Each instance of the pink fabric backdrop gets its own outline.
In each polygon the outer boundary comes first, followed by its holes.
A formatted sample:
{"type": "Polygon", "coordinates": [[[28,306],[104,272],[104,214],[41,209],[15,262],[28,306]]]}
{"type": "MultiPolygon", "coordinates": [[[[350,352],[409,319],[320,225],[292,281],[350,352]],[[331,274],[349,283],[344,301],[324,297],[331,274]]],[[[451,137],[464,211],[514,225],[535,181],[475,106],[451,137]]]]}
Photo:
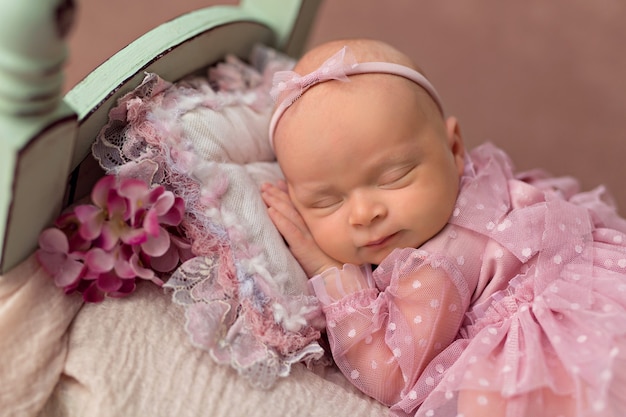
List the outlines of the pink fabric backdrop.
{"type": "MultiPolygon", "coordinates": [[[[412,0],[396,0],[389,2],[362,0],[355,2],[326,0],[322,5],[310,41],[311,46],[334,38],[363,36],[382,39],[403,50],[421,65],[440,91],[448,112],[459,117],[466,142],[471,147],[488,139],[510,152],[520,169],[543,167],[558,175],[572,175],[580,179],[585,190],[605,183],[616,198],[621,215],[626,215],[626,188],[621,184],[625,175],[626,135],[624,128],[626,109],[626,55],[623,50],[626,39],[626,3],[620,0],[556,0],[552,1],[532,0],[521,2],[446,0],[431,2],[412,0]]],[[[231,0],[186,0],[179,2],[164,0],[78,0],[78,19],[70,38],[70,61],[67,68],[67,90],[112,54],[149,29],[184,12],[215,4],[237,4],[231,0]]]]}

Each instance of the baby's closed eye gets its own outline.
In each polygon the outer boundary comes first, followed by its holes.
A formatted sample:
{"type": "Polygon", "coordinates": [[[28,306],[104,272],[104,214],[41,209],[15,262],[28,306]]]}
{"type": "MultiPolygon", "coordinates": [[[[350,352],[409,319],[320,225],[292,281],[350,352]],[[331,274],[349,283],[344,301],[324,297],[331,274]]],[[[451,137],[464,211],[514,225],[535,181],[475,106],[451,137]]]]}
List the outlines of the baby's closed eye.
{"type": "Polygon", "coordinates": [[[416,165],[412,165],[408,166],[404,166],[399,168],[395,168],[386,172],[380,176],[378,183],[378,187],[392,189],[397,188],[401,188],[409,184],[412,180],[416,165]]]}
{"type": "Polygon", "coordinates": [[[339,206],[343,200],[342,198],[332,196],[328,196],[313,200],[308,206],[313,209],[330,209],[339,206]]]}

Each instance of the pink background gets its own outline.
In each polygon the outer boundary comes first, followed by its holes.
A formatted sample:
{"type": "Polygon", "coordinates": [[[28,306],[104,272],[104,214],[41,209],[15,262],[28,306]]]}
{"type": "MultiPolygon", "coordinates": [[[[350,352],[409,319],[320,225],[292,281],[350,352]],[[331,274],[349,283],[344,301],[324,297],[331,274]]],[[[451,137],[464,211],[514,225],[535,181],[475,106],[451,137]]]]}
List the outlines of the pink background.
{"type": "MultiPolygon", "coordinates": [[[[572,175],[581,180],[584,190],[605,183],[615,197],[622,215],[626,215],[626,188],[622,185],[626,167],[626,23],[626,3],[621,0],[529,0],[522,2],[503,2],[499,0],[441,0],[437,1],[403,0],[380,1],[372,0],[347,1],[327,0],[321,6],[310,40],[310,45],[341,37],[367,37],[383,39],[404,51],[423,67],[442,95],[447,111],[459,118],[466,144],[470,147],[488,140],[509,151],[519,169],[542,167],[558,175],[572,175]]],[[[236,1],[165,0],[77,0],[79,9],[74,29],[69,38],[70,58],[67,67],[67,90],[104,60],[149,29],[184,12],[216,4],[236,4],[236,1]]]]}

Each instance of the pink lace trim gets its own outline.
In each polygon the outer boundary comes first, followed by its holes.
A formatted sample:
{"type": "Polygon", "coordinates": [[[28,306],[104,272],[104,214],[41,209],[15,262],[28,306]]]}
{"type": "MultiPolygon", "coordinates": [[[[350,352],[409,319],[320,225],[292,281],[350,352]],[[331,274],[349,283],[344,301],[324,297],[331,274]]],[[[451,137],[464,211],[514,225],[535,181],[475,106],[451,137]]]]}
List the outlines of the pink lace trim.
{"type": "Polygon", "coordinates": [[[185,200],[187,210],[181,226],[192,243],[193,258],[183,264],[163,286],[172,290],[173,301],[185,308],[186,330],[193,345],[209,351],[218,363],[230,365],[254,385],[265,388],[270,387],[278,377],[289,375],[291,363],[316,361],[322,358],[323,350],[316,341],[320,337],[321,311],[314,296],[282,294],[268,278],[267,263],[261,251],[253,246],[236,220],[237,213],[230,213],[219,203],[228,186],[228,179],[215,162],[200,161],[180,127],[179,117],[192,109],[202,106],[219,111],[224,106],[233,104],[258,108],[272,105],[269,93],[272,75],[276,70],[289,68],[293,62],[270,49],[259,47],[253,51],[250,67],[231,55],[224,62],[210,69],[208,78],[192,78],[173,84],[153,74],[147,74],[141,85],[120,99],[92,147],[93,154],[107,173],[123,177],[140,178],[151,184],[161,184],[185,200]],[[211,178],[209,183],[200,183],[195,175],[201,166],[205,178],[211,178]],[[231,94],[203,94],[215,90],[231,94]]]}

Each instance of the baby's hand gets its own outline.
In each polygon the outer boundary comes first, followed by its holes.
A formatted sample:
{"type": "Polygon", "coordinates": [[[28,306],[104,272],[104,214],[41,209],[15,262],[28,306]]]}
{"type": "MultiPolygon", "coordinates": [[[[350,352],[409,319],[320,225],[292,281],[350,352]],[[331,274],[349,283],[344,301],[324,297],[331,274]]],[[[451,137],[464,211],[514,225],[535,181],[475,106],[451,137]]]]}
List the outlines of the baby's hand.
{"type": "Polygon", "coordinates": [[[342,264],[328,256],[319,248],[302,217],[291,201],[288,194],[286,185],[283,180],[276,185],[266,183],[261,187],[262,197],[268,208],[268,213],[272,221],[287,242],[292,253],[309,277],[319,274],[325,270],[334,267],[342,268],[342,264]]]}

